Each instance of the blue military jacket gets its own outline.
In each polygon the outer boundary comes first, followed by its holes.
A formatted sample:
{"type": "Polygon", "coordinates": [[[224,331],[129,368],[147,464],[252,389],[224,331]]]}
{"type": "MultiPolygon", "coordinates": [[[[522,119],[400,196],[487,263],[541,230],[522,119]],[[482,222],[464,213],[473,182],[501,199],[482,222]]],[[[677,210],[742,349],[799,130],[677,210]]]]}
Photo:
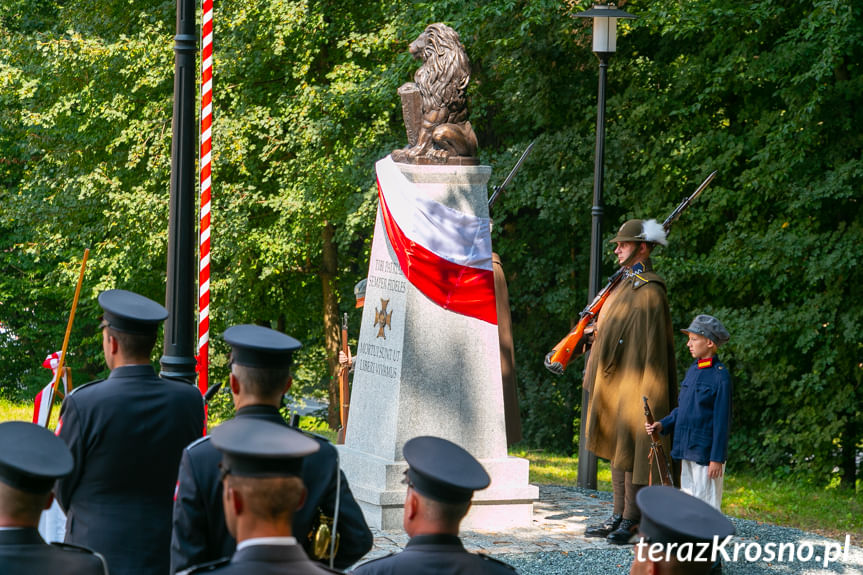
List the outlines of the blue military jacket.
{"type": "Polygon", "coordinates": [[[193,575],[206,573],[214,575],[282,575],[286,574],[297,575],[325,575],[329,573],[342,573],[339,571],[331,570],[320,564],[310,560],[298,545],[250,545],[234,553],[233,557],[190,568],[178,575],[193,575]]]}
{"type": "Polygon", "coordinates": [[[436,535],[419,535],[412,537],[402,552],[364,563],[351,572],[356,575],[395,575],[404,573],[414,575],[512,575],[516,572],[514,568],[498,560],[482,555],[471,553],[466,550],[457,536],[440,534],[436,535]]]}
{"type": "Polygon", "coordinates": [[[169,568],[173,492],[183,448],[202,435],[204,427],[204,406],[200,391],[188,383],[158,377],[150,364],[122,366],[113,369],[108,379],[78,387],[66,397],[62,405],[57,435],[67,443],[75,459],[73,474],[57,482],[56,496],[67,515],[65,542],[90,547],[105,557],[112,575],[164,575],[169,568]]]}
{"type": "Polygon", "coordinates": [[[730,375],[726,366],[715,356],[710,360],[695,360],[688,370],[679,390],[679,405],[667,416],[660,420],[663,434],[674,433],[671,455],[675,459],[692,461],[700,465],[708,465],[711,460],[721,463],[726,462],[730,425],[732,385],[730,375]]]}
{"type": "MultiPolygon", "coordinates": [[[[227,530],[223,513],[222,490],[218,465],[222,455],[211,443],[208,436],[187,446],[182,456],[174,506],[173,525],[171,544],[171,572],[175,573],[189,567],[232,555],[237,543],[227,530]]],[[[338,529],[340,539],[334,565],[341,568],[351,565],[371,549],[373,537],[340,469],[336,450],[332,443],[313,435],[320,445],[319,451],[304,458],[302,478],[308,491],[306,502],[293,516],[293,534],[308,554],[314,542],[308,536],[321,512],[332,518],[334,509],[337,477],[341,473],[338,529]]],[[[275,406],[253,405],[239,409],[234,417],[253,417],[287,425],[275,406]]]]}

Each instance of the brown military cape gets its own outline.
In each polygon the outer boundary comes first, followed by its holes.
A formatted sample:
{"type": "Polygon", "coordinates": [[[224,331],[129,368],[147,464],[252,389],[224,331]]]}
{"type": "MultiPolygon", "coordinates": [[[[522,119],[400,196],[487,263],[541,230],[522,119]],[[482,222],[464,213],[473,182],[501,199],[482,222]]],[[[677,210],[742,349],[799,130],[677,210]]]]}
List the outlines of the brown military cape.
{"type": "MultiPolygon", "coordinates": [[[[651,440],[644,430],[643,396],[647,396],[656,421],[669,413],[677,397],[676,372],[672,328],[664,281],[654,272],[648,259],[643,273],[625,279],[613,290],[597,318],[594,344],[590,351],[585,373],[585,382],[590,393],[589,414],[587,424],[588,449],[598,456],[609,460],[615,469],[633,472],[633,483],[647,485],[649,476],[648,454],[651,440]]],[[[665,452],[670,454],[670,437],[665,437],[665,452]]]]}

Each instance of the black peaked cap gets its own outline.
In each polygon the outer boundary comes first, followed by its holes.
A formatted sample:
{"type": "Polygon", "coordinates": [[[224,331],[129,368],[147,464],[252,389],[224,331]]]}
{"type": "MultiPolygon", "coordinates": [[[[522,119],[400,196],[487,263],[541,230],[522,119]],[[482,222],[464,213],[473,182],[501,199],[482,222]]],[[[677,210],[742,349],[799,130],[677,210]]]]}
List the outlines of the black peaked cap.
{"type": "Polygon", "coordinates": [[[56,479],[67,476],[74,469],[74,459],[65,442],[50,431],[33,423],[18,421],[0,423],[0,480],[13,488],[34,493],[46,493],[50,492],[56,479]]]}
{"type": "Polygon", "coordinates": [[[413,488],[422,495],[431,499],[445,503],[463,503],[471,500],[474,491],[484,489],[490,485],[490,478],[483,466],[466,450],[452,442],[438,437],[428,436],[414,437],[406,442],[403,448],[403,455],[409,466],[408,477],[413,488]]]}
{"type": "Polygon", "coordinates": [[[649,486],[639,490],[636,497],[637,503],[642,515],[639,528],[645,539],[651,542],[697,542],[712,541],[715,535],[721,540],[735,533],[735,526],[719,510],[699,499],[669,486],[649,486]]]}
{"type": "Polygon", "coordinates": [[[115,289],[102,292],[98,297],[98,303],[102,307],[104,320],[115,330],[136,334],[146,335],[155,334],[158,330],[159,326],[168,316],[167,310],[160,304],[142,295],[125,290],[115,289]]]}
{"type": "Polygon", "coordinates": [[[211,434],[211,442],[223,455],[222,465],[227,467],[230,474],[247,477],[267,477],[300,475],[302,467],[303,457],[319,450],[318,442],[300,432],[285,425],[252,418],[235,418],[216,427],[211,434]]]}
{"type": "Polygon", "coordinates": [[[223,334],[224,339],[232,348],[232,361],[237,364],[250,367],[275,369],[290,367],[293,353],[301,348],[302,344],[294,338],[272,329],[257,325],[246,324],[229,327],[223,334]]]}

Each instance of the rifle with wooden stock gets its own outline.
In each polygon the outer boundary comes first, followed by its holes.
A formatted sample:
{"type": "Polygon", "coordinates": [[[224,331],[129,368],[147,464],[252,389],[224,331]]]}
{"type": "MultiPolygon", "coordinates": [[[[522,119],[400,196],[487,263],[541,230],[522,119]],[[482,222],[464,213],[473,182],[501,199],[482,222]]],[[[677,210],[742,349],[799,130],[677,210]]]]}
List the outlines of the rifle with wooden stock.
{"type": "MultiPolygon", "coordinates": [[[[567,335],[546,355],[544,362],[545,367],[550,371],[558,375],[562,375],[572,357],[578,349],[584,347],[585,330],[596,318],[612,290],[624,276],[625,267],[620,267],[609,279],[608,283],[580,313],[580,319],[567,335]]],[[[718,171],[713,171],[692,194],[683,200],[665,220],[662,225],[667,234],[671,226],[680,215],[710,183],[718,171]]]]}
{"type": "MultiPolygon", "coordinates": [[[[651,446],[649,451],[648,458],[650,468],[649,477],[649,484],[652,484],[652,479],[653,461],[655,460],[658,468],[662,485],[674,487],[674,484],[670,469],[670,465],[664,450],[659,433],[655,430],[650,433],[651,441],[651,446]]],[[[655,421],[648,403],[648,398],[643,396],[645,418],[648,425],[653,425],[655,421]]]]}
{"type": "Polygon", "coordinates": [[[344,312],[341,336],[341,348],[348,361],[340,366],[339,377],[339,386],[340,416],[341,426],[338,432],[337,441],[338,444],[344,444],[349,411],[350,399],[349,374],[350,368],[352,364],[348,343],[348,314],[344,312]]]}

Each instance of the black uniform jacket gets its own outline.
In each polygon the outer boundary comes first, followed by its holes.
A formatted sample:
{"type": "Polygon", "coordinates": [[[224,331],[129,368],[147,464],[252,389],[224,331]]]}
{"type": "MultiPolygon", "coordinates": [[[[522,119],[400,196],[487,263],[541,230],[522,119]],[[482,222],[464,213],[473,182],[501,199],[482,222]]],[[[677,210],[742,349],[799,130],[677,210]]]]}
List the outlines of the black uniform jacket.
{"type": "MultiPolygon", "coordinates": [[[[228,531],[224,520],[219,465],[222,456],[206,437],[188,446],[182,455],[174,511],[174,521],[171,545],[171,572],[175,573],[191,566],[231,556],[237,544],[228,531]]],[[[320,444],[320,450],[306,457],[303,463],[302,478],[309,493],[304,506],[295,513],[293,521],[293,533],[308,555],[312,545],[309,535],[322,510],[327,516],[332,517],[335,504],[337,474],[341,474],[338,528],[340,539],[334,565],[340,568],[350,566],[370,550],[373,543],[373,537],[338,465],[338,455],[332,443],[312,435],[320,444]]],[[[287,425],[274,406],[255,405],[240,408],[235,417],[253,417],[287,425]]]]}
{"type": "Polygon", "coordinates": [[[459,538],[453,535],[419,535],[411,538],[404,550],[397,554],[370,561],[351,572],[357,575],[384,575],[388,574],[435,575],[447,574],[452,575],[484,574],[501,575],[514,575],[514,568],[498,560],[482,555],[474,554],[465,550],[459,538]]]}
{"type": "Polygon", "coordinates": [[[75,468],[72,474],[58,482],[56,492],[59,503],[67,513],[66,542],[90,547],[105,557],[112,575],[166,575],[170,564],[170,539],[173,494],[181,455],[184,447],[202,435],[204,427],[203,401],[200,392],[191,384],[157,377],[151,365],[136,365],[114,368],[107,379],[76,388],[63,402],[57,434],[66,441],[75,459],[75,468]]]}
{"type": "Polygon", "coordinates": [[[46,574],[81,575],[107,575],[108,573],[104,560],[98,555],[87,549],[62,545],[50,545],[45,542],[35,528],[0,529],[0,572],[4,575],[35,575],[46,574]]]}
{"type": "Polygon", "coordinates": [[[238,550],[230,560],[219,561],[182,571],[182,575],[189,575],[203,573],[218,575],[281,575],[285,574],[308,575],[322,575],[341,572],[331,570],[311,560],[298,545],[254,545],[238,550]]]}

